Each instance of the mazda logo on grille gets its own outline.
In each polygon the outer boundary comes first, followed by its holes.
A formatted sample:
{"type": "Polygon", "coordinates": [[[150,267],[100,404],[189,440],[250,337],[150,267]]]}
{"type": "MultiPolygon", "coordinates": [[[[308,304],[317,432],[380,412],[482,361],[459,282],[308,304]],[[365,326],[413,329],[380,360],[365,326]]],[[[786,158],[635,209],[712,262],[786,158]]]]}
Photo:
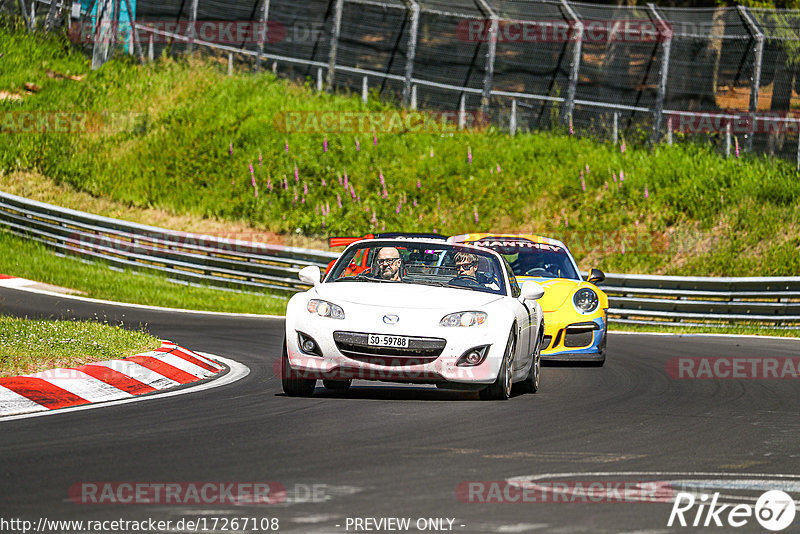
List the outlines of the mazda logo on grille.
{"type": "Polygon", "coordinates": [[[396,315],[390,314],[392,315],[384,315],[383,318],[383,322],[386,324],[395,324],[399,321],[399,317],[396,315]]]}

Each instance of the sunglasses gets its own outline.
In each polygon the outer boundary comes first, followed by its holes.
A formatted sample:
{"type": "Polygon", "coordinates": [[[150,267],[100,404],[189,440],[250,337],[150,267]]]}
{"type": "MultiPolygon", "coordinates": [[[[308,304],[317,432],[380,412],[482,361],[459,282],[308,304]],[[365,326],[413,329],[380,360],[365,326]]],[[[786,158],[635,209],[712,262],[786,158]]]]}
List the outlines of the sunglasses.
{"type": "Polygon", "coordinates": [[[478,264],[476,263],[478,262],[470,262],[466,263],[462,263],[456,264],[456,268],[460,270],[464,269],[468,269],[478,264]]]}
{"type": "Polygon", "coordinates": [[[389,265],[393,263],[394,262],[399,261],[400,258],[388,258],[386,259],[378,259],[377,262],[380,265],[389,265]]]}

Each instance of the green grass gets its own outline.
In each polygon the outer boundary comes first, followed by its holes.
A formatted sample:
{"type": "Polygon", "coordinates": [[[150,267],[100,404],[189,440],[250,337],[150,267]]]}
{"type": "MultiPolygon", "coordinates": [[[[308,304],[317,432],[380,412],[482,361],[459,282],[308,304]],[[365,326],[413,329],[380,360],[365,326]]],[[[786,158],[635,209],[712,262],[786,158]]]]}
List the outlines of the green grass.
{"type": "Polygon", "coordinates": [[[651,148],[629,144],[623,153],[618,146],[557,132],[520,134],[513,138],[494,129],[457,134],[378,134],[375,146],[372,134],[284,134],[273,125],[274,116],[287,110],[392,111],[394,107],[373,97],[366,105],[354,96],[316,93],[266,73],[258,76],[242,72],[226,77],[223,64],[212,59],[168,59],[142,66],[123,56],[92,72],[85,56],[72,50],[64,38],[10,31],[8,21],[0,33],[3,56],[0,90],[20,91],[23,82],[35,82],[42,90],[20,102],[0,101],[0,110],[65,110],[103,112],[119,131],[100,134],[0,134],[0,172],[35,171],[58,182],[132,206],[159,207],[174,212],[246,222],[256,228],[318,236],[378,231],[435,231],[448,234],[476,231],[534,232],[561,238],[570,246],[583,269],[598,267],[610,272],[726,276],[749,275],[793,275],[800,271],[800,183],[792,164],[764,157],[722,158],[709,146],[692,143],[651,148]],[[360,200],[354,202],[339,183],[345,171],[360,200]],[[46,70],[84,76],[82,81],[49,78],[46,70]],[[388,199],[384,198],[379,176],[384,175],[388,199]],[[584,171],[586,191],[581,190],[580,170],[584,171]],[[114,114],[136,114],[126,122],[114,114]],[[321,206],[331,209],[327,217],[320,214],[321,206]],[[612,180],[623,171],[624,183],[612,180]],[[287,179],[288,190],[277,185],[287,179]]]}
{"type": "Polygon", "coordinates": [[[168,281],[166,277],[129,271],[121,272],[110,269],[107,264],[100,262],[91,264],[73,256],[60,257],[43,245],[0,231],[0,273],[16,276],[84,292],[86,297],[122,302],[176,308],[211,311],[281,315],[285,313],[286,300],[275,296],[233,292],[202,287],[189,286],[168,281]]]}
{"type": "Polygon", "coordinates": [[[89,362],[121,358],[152,350],[160,346],[160,341],[143,330],[129,330],[120,326],[112,326],[103,323],[87,321],[63,321],[33,320],[0,316],[0,376],[13,376],[32,373],[48,369],[78,366],[89,362]]]}
{"type": "Polygon", "coordinates": [[[800,338],[800,329],[782,329],[745,324],[720,327],[700,326],[702,327],[688,326],[646,325],[638,325],[615,323],[612,319],[609,325],[609,332],[619,331],[628,332],[661,333],[680,334],[701,334],[742,335],[752,335],[771,336],[793,338],[800,338]]]}

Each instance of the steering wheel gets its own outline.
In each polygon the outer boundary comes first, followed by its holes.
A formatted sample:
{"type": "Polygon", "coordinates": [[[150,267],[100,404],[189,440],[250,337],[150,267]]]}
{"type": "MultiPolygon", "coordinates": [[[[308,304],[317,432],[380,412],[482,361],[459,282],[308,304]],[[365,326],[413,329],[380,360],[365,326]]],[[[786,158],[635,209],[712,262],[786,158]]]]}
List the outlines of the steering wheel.
{"type": "Polygon", "coordinates": [[[542,268],[532,268],[525,273],[527,277],[528,276],[550,277],[551,273],[546,269],[542,268]]]}
{"type": "Polygon", "coordinates": [[[452,279],[447,284],[452,285],[459,287],[484,287],[474,278],[469,276],[463,275],[459,275],[452,279]]]}

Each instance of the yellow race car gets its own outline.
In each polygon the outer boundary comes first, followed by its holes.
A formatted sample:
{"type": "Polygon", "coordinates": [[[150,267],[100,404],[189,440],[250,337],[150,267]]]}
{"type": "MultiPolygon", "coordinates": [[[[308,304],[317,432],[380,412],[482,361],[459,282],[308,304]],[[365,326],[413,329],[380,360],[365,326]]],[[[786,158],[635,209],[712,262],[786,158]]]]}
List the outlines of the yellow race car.
{"type": "Polygon", "coordinates": [[[554,360],[589,361],[601,367],[605,361],[608,296],[594,284],[605,279],[604,273],[597,269],[592,269],[587,281],[583,280],[576,262],[565,245],[557,240],[530,234],[505,234],[473,233],[449,237],[450,241],[456,243],[470,243],[495,250],[507,259],[520,285],[527,280],[533,280],[544,286],[545,294],[539,301],[544,312],[545,330],[541,355],[543,359],[554,360]]]}

